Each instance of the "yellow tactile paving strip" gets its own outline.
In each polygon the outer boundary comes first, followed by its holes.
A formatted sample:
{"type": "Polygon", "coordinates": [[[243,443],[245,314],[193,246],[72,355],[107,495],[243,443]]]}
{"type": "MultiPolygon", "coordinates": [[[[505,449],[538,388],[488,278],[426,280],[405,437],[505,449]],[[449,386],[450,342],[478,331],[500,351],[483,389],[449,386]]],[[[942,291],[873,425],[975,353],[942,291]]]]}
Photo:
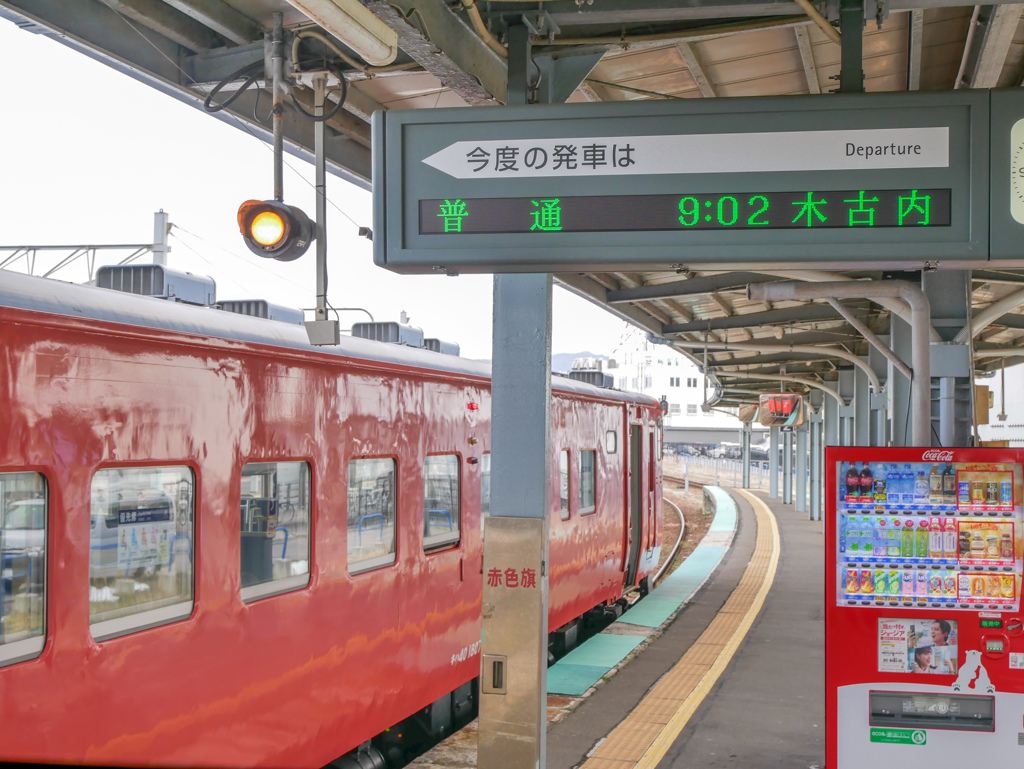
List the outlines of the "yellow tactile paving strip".
{"type": "Polygon", "coordinates": [[[583,765],[583,769],[654,769],[668,750],[728,664],[756,618],[773,583],[780,553],[780,540],[776,519],[766,504],[753,494],[739,490],[750,502],[756,514],[757,536],[753,555],[740,582],[714,620],[680,660],[650,691],[630,715],[613,730],[583,765]]]}

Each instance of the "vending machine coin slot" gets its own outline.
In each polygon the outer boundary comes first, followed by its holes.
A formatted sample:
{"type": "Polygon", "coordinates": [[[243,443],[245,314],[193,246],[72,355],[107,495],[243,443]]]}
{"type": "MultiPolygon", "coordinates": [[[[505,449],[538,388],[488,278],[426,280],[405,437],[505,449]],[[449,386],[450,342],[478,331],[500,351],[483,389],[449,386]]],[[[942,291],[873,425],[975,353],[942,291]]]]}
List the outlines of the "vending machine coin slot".
{"type": "Polygon", "coordinates": [[[1024,621],[1018,618],[1010,618],[1006,623],[1006,630],[1009,635],[1015,637],[1020,636],[1024,631],[1024,621]]]}
{"type": "Polygon", "coordinates": [[[995,697],[987,695],[939,695],[926,693],[871,691],[869,695],[870,709],[870,727],[916,728],[988,732],[995,731],[994,707],[995,697]]]}

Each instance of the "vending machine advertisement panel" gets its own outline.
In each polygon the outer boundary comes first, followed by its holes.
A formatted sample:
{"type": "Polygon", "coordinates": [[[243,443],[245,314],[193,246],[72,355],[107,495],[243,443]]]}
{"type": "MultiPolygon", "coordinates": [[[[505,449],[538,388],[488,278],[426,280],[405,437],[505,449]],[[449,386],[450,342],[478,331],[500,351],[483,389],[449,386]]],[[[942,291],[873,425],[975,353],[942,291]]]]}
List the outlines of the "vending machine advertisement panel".
{"type": "Polygon", "coordinates": [[[826,448],[826,569],[825,590],[827,765],[829,769],[971,767],[1004,761],[1011,765],[1024,763],[1024,622],[1020,608],[1024,543],[1022,516],[1024,450],[1000,449],[850,448],[826,448]]]}

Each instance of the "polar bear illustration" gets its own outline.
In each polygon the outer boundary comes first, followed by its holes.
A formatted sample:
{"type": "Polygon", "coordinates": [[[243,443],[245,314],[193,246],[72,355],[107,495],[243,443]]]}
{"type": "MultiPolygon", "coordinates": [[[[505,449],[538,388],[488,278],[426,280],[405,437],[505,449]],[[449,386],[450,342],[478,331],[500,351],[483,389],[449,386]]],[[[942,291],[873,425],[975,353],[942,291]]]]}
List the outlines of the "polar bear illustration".
{"type": "Polygon", "coordinates": [[[959,692],[973,687],[975,692],[983,691],[987,694],[993,694],[995,689],[988,677],[986,669],[982,663],[981,652],[976,650],[967,650],[965,654],[966,658],[965,663],[961,668],[957,678],[952,687],[954,692],[959,692]]]}

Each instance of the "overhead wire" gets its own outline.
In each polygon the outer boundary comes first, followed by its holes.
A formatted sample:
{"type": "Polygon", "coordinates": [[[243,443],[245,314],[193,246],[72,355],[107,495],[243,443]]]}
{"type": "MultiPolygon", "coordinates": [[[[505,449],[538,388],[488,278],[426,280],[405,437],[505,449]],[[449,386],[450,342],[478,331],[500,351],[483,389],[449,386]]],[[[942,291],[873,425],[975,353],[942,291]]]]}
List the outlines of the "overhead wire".
{"type": "Polygon", "coordinates": [[[277,280],[288,283],[304,291],[308,290],[308,286],[303,285],[297,282],[284,277],[273,271],[267,268],[258,262],[254,262],[188,230],[173,222],[171,226],[172,229],[171,234],[177,238],[179,242],[189,248],[188,244],[179,236],[175,235],[174,230],[178,230],[238,260],[243,262],[248,266],[254,267],[265,272],[273,277],[277,280]]]}
{"type": "MultiPolygon", "coordinates": [[[[198,81],[187,72],[175,61],[157,46],[144,34],[125,16],[111,6],[111,11],[117,16],[186,78],[194,85],[198,85],[198,81]]],[[[242,129],[258,141],[261,146],[273,153],[273,148],[263,139],[254,132],[247,124],[229,111],[225,114],[242,129]]],[[[325,194],[326,201],[354,225],[358,228],[363,227],[329,197],[325,194]]],[[[315,184],[309,180],[293,166],[284,160],[284,165],[294,172],[302,181],[315,190],[315,184]]]]}
{"type": "Polygon", "coordinates": [[[258,72],[262,70],[264,66],[263,61],[257,61],[243,66],[220,81],[207,95],[203,103],[204,108],[207,112],[214,113],[221,111],[236,100],[252,85],[259,79],[258,72]],[[213,104],[213,99],[216,94],[230,83],[244,77],[246,78],[244,83],[237,89],[235,93],[224,102],[217,104],[213,104]]]}

